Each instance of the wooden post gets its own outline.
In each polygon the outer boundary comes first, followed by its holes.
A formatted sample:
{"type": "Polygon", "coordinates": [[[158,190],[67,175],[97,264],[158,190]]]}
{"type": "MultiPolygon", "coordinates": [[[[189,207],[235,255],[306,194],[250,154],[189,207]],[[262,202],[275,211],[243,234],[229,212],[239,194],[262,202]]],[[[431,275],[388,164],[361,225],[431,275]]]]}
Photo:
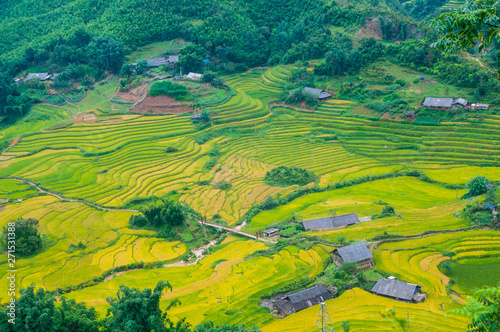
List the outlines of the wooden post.
{"type": "Polygon", "coordinates": [[[407,328],[411,327],[410,326],[410,322],[409,311],[407,311],[407,328]]]}

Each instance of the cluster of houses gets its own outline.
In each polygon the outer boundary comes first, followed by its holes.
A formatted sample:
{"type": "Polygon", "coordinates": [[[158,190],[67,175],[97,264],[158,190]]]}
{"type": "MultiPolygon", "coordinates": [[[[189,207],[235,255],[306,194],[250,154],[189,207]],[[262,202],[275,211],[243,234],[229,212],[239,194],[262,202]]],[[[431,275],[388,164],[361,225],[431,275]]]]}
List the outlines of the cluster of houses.
{"type": "Polygon", "coordinates": [[[455,109],[459,107],[470,109],[488,109],[490,105],[478,103],[476,104],[469,104],[467,100],[462,98],[444,98],[426,97],[422,105],[427,108],[431,109],[442,110],[448,110],[455,109]]]}
{"type": "Polygon", "coordinates": [[[170,55],[166,57],[159,57],[151,59],[147,59],[146,62],[147,62],[149,67],[151,68],[155,68],[166,65],[172,68],[174,67],[175,63],[179,61],[179,55],[170,55]]]}
{"type": "MultiPolygon", "coordinates": [[[[321,303],[334,297],[324,285],[316,285],[312,287],[292,294],[288,294],[273,301],[273,309],[282,316],[286,316],[299,311],[321,303]]],[[[393,276],[378,280],[371,290],[373,294],[408,303],[418,303],[422,302],[426,299],[427,294],[422,292],[421,285],[413,284],[398,280],[393,276]]],[[[365,269],[369,269],[375,266],[372,254],[364,242],[360,242],[338,248],[332,251],[333,260],[336,266],[340,266],[346,262],[353,262],[360,268],[365,269]]]]}
{"type": "MultiPolygon", "coordinates": [[[[316,286],[291,294],[287,294],[272,301],[273,310],[283,317],[299,311],[321,303],[334,297],[324,285],[314,285],[316,286]]],[[[418,303],[426,300],[427,294],[422,292],[420,285],[405,282],[397,279],[392,276],[387,278],[379,279],[371,290],[373,294],[409,303],[418,303]]],[[[336,266],[341,266],[345,263],[354,263],[359,269],[370,269],[376,266],[371,252],[364,241],[336,248],[331,252],[332,260],[336,266]]],[[[369,219],[363,218],[359,218],[356,213],[352,213],[344,215],[307,220],[301,222],[305,230],[310,231],[321,231],[341,228],[356,224],[369,219]]],[[[279,234],[280,229],[276,228],[269,228],[263,232],[263,237],[271,237],[279,234]]]]}
{"type": "MultiPolygon", "coordinates": [[[[37,79],[41,81],[47,81],[52,79],[56,79],[61,73],[51,73],[53,74],[47,73],[29,73],[24,79],[25,81],[29,81],[35,79],[37,79]]],[[[19,78],[17,78],[13,80],[18,84],[22,82],[23,80],[19,78]]]]}

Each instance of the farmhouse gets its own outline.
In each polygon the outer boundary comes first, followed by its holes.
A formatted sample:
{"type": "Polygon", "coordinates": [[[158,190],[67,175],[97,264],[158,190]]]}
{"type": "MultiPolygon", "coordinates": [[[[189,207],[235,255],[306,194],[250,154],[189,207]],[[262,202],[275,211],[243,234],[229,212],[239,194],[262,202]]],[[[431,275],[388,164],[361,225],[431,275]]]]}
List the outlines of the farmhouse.
{"type": "Polygon", "coordinates": [[[173,63],[174,63],[179,61],[179,55],[170,55],[168,58],[168,62],[173,63]]]}
{"type": "Polygon", "coordinates": [[[311,94],[317,98],[321,101],[326,100],[332,97],[330,93],[329,93],[324,90],[309,87],[305,87],[304,90],[305,91],[311,94]]]}
{"type": "Polygon", "coordinates": [[[329,230],[344,227],[355,224],[360,222],[358,217],[356,213],[332,217],[327,217],[316,219],[304,221],[301,223],[306,231],[314,231],[329,230]]]}
{"type": "Polygon", "coordinates": [[[47,73],[31,73],[27,75],[26,80],[37,79],[38,79],[41,81],[45,81],[49,79],[50,79],[51,75],[47,73]]]}
{"type": "Polygon", "coordinates": [[[371,290],[372,293],[404,302],[422,302],[426,299],[427,295],[420,290],[422,286],[401,281],[397,281],[395,277],[390,277],[386,279],[379,279],[371,290]]]}
{"type": "Polygon", "coordinates": [[[459,106],[465,107],[468,103],[468,101],[462,98],[456,98],[458,99],[450,98],[442,98],[426,97],[423,103],[424,108],[425,107],[437,109],[448,109],[455,108],[459,106]]]}
{"type": "Polygon", "coordinates": [[[202,74],[194,73],[190,72],[187,76],[188,79],[195,81],[200,81],[202,76],[202,74]]]}
{"type": "Polygon", "coordinates": [[[333,251],[333,259],[336,265],[339,266],[346,262],[354,262],[359,267],[364,269],[368,269],[375,266],[372,254],[364,242],[359,242],[354,244],[338,248],[333,251]]]}
{"type": "Polygon", "coordinates": [[[263,232],[264,237],[270,237],[278,234],[280,230],[281,229],[275,228],[272,228],[268,229],[264,231],[263,232]]]}
{"type": "Polygon", "coordinates": [[[193,114],[192,117],[193,120],[201,120],[202,118],[202,114],[200,113],[198,114],[193,114]]]}
{"type": "Polygon", "coordinates": [[[149,67],[152,68],[160,67],[160,66],[169,64],[169,62],[166,58],[162,57],[158,57],[158,58],[151,59],[147,59],[146,62],[147,62],[149,67]]]}
{"type": "Polygon", "coordinates": [[[483,104],[477,103],[479,104],[472,104],[471,107],[473,109],[489,109],[489,104],[483,104]]]}
{"type": "Polygon", "coordinates": [[[333,298],[333,295],[327,290],[325,286],[321,285],[316,286],[312,287],[287,296],[275,301],[274,302],[274,307],[284,315],[289,315],[312,306],[333,298]]]}

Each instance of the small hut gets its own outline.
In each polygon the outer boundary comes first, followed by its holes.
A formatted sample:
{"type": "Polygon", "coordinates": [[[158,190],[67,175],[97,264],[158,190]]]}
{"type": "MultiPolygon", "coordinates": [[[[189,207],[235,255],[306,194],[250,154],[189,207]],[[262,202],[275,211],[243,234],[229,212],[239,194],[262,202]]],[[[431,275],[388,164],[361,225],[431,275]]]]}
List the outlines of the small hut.
{"type": "Polygon", "coordinates": [[[338,248],[333,251],[333,259],[336,265],[339,266],[346,262],[354,262],[359,267],[364,269],[368,269],[374,267],[375,265],[372,254],[364,242],[359,242],[354,244],[338,248]]]}
{"type": "Polygon", "coordinates": [[[293,294],[288,295],[280,299],[273,302],[275,308],[279,311],[284,315],[288,315],[310,307],[325,301],[333,298],[333,295],[328,291],[324,285],[318,285],[298,292],[293,294]]]}
{"type": "Polygon", "coordinates": [[[414,302],[423,302],[427,298],[427,294],[422,292],[421,289],[422,286],[401,281],[398,280],[394,277],[390,277],[386,279],[379,279],[371,290],[373,294],[390,298],[400,301],[409,303],[414,302]]]}

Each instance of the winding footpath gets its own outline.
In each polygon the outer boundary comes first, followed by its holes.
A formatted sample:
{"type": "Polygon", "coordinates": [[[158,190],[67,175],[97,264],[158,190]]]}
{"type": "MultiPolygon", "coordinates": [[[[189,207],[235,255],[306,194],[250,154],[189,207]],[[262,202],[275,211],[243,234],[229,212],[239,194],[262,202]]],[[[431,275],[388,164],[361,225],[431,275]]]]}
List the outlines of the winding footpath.
{"type": "Polygon", "coordinates": [[[200,221],[197,222],[201,224],[201,225],[205,225],[207,226],[225,230],[233,233],[237,234],[254,239],[255,240],[260,240],[264,242],[273,243],[277,241],[270,239],[256,236],[242,231],[237,229],[213,224],[200,221]]]}
{"type": "Polygon", "coordinates": [[[9,177],[5,177],[3,178],[14,180],[21,182],[25,182],[34,187],[39,193],[52,196],[62,201],[75,202],[83,203],[84,204],[96,209],[104,211],[114,211],[135,212],[139,212],[138,210],[130,209],[112,208],[98,205],[85,199],[81,199],[73,198],[66,197],[42,188],[33,182],[29,180],[21,178],[9,177]]]}

